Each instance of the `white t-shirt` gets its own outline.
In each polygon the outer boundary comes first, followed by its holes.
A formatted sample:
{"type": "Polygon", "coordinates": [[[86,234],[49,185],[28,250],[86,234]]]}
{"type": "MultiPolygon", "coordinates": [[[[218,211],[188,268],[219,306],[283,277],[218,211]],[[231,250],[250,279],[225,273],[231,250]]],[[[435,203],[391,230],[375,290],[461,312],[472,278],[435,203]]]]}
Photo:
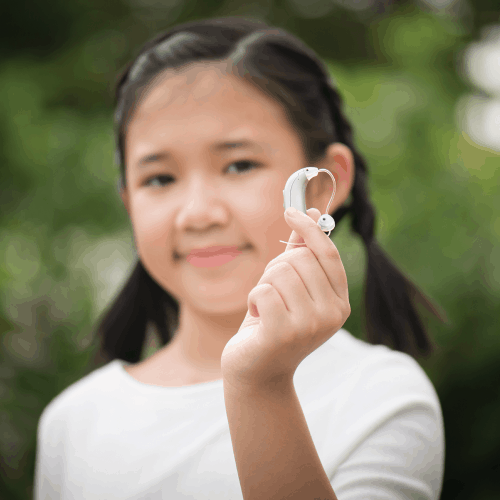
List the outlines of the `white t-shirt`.
{"type": "MultiPolygon", "coordinates": [[[[150,500],[239,500],[243,498],[237,472],[225,409],[222,380],[181,387],[164,387],[145,384],[134,379],[124,369],[124,361],[117,359],[90,373],[61,392],[43,411],[38,426],[34,500],[113,500],[117,499],[150,500]]],[[[294,376],[294,385],[318,454],[339,500],[438,500],[441,491],[444,468],[444,427],[439,399],[431,382],[419,364],[410,356],[381,345],[373,345],[358,339],[342,328],[301,363],[294,376]]]]}

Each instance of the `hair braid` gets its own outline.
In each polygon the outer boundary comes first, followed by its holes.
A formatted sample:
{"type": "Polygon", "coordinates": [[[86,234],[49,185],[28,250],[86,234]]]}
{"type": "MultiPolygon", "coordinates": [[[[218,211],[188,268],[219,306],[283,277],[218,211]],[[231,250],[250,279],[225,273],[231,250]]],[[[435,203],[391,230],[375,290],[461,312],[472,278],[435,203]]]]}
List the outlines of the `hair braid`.
{"type": "MultiPolygon", "coordinates": [[[[386,344],[388,339],[396,349],[416,356],[420,354],[428,355],[432,353],[433,347],[410,298],[417,300],[443,321],[446,320],[437,312],[438,308],[398,269],[379,245],[375,238],[375,209],[370,200],[367,180],[368,174],[365,160],[354,145],[352,126],[342,112],[342,100],[328,77],[323,80],[323,88],[330,106],[338,141],[346,145],[352,151],[355,164],[355,178],[352,190],[353,202],[348,206],[343,208],[341,215],[351,211],[352,215],[351,225],[354,231],[360,235],[366,247],[368,260],[364,297],[365,324],[368,340],[374,344],[386,344]],[[416,351],[412,344],[413,338],[420,352],[416,351]]],[[[340,208],[333,216],[337,222],[340,208]]]]}

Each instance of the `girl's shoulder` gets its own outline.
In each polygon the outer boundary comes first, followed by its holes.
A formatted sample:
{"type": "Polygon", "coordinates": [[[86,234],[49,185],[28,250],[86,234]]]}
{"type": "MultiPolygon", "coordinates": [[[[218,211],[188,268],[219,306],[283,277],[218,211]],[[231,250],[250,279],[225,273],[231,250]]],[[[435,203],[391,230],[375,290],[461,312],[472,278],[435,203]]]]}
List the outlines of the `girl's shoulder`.
{"type": "Polygon", "coordinates": [[[116,359],[92,371],[67,387],[50,401],[43,411],[39,419],[38,426],[38,432],[47,434],[49,428],[54,432],[63,432],[67,422],[72,414],[78,414],[84,411],[88,411],[88,401],[93,400],[98,407],[100,399],[105,399],[116,390],[114,382],[117,369],[120,367],[120,360],[116,359]]]}
{"type": "Polygon", "coordinates": [[[433,384],[424,370],[412,356],[383,345],[375,345],[357,338],[342,327],[338,332],[303,361],[296,373],[296,386],[302,385],[304,390],[311,387],[313,379],[317,389],[332,393],[332,397],[352,398],[358,401],[379,401],[386,406],[392,401],[395,405],[413,404],[419,401],[439,414],[440,410],[439,399],[433,384]]]}

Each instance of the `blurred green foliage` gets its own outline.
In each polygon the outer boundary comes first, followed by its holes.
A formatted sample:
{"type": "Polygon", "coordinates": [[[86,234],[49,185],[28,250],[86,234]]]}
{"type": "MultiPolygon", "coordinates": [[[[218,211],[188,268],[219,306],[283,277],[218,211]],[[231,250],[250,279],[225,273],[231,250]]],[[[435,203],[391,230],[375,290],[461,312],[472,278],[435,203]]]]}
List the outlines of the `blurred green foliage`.
{"type": "MultiPolygon", "coordinates": [[[[24,500],[32,497],[37,423],[43,408],[66,387],[94,369],[93,323],[124,281],[134,254],[130,225],[117,193],[112,122],[112,85],[117,72],[145,39],[171,24],[205,16],[254,14],[240,6],[202,2],[170,3],[175,12],[168,24],[128,4],[115,0],[102,5],[80,2],[59,4],[48,16],[45,6],[32,13],[21,32],[0,39],[4,48],[9,41],[15,49],[0,64],[1,213],[0,218],[0,338],[0,499],[24,500]]],[[[356,130],[356,140],[368,160],[372,197],[377,210],[376,236],[400,268],[445,309],[450,322],[444,325],[431,318],[423,319],[440,349],[428,360],[419,360],[436,387],[443,407],[446,436],[446,465],[442,500],[487,500],[500,497],[500,365],[500,337],[496,323],[500,302],[500,154],[477,147],[456,125],[456,102],[470,90],[457,73],[456,59],[472,34],[457,22],[426,13],[407,2],[363,23],[340,9],[323,18],[301,21],[274,6],[260,17],[296,33],[326,58],[356,130]],[[314,27],[331,27],[327,34],[314,27]]],[[[347,271],[353,312],[344,327],[354,335],[364,338],[360,312],[365,269],[365,249],[345,221],[332,234],[347,271]]],[[[13,19],[22,15],[9,3],[13,19]]],[[[155,351],[154,343],[142,355],[155,351]]]]}

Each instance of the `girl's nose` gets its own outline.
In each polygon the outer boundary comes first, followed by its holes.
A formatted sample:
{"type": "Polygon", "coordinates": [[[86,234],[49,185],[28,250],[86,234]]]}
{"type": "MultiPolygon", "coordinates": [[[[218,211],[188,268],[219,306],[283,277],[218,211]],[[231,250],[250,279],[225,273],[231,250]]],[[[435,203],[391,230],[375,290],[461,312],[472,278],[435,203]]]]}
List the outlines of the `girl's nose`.
{"type": "Polygon", "coordinates": [[[220,197],[220,190],[212,183],[201,177],[186,183],[186,189],[181,196],[181,204],[177,216],[177,226],[197,230],[203,230],[214,224],[223,224],[226,219],[226,211],[223,205],[223,201],[220,197]]]}

